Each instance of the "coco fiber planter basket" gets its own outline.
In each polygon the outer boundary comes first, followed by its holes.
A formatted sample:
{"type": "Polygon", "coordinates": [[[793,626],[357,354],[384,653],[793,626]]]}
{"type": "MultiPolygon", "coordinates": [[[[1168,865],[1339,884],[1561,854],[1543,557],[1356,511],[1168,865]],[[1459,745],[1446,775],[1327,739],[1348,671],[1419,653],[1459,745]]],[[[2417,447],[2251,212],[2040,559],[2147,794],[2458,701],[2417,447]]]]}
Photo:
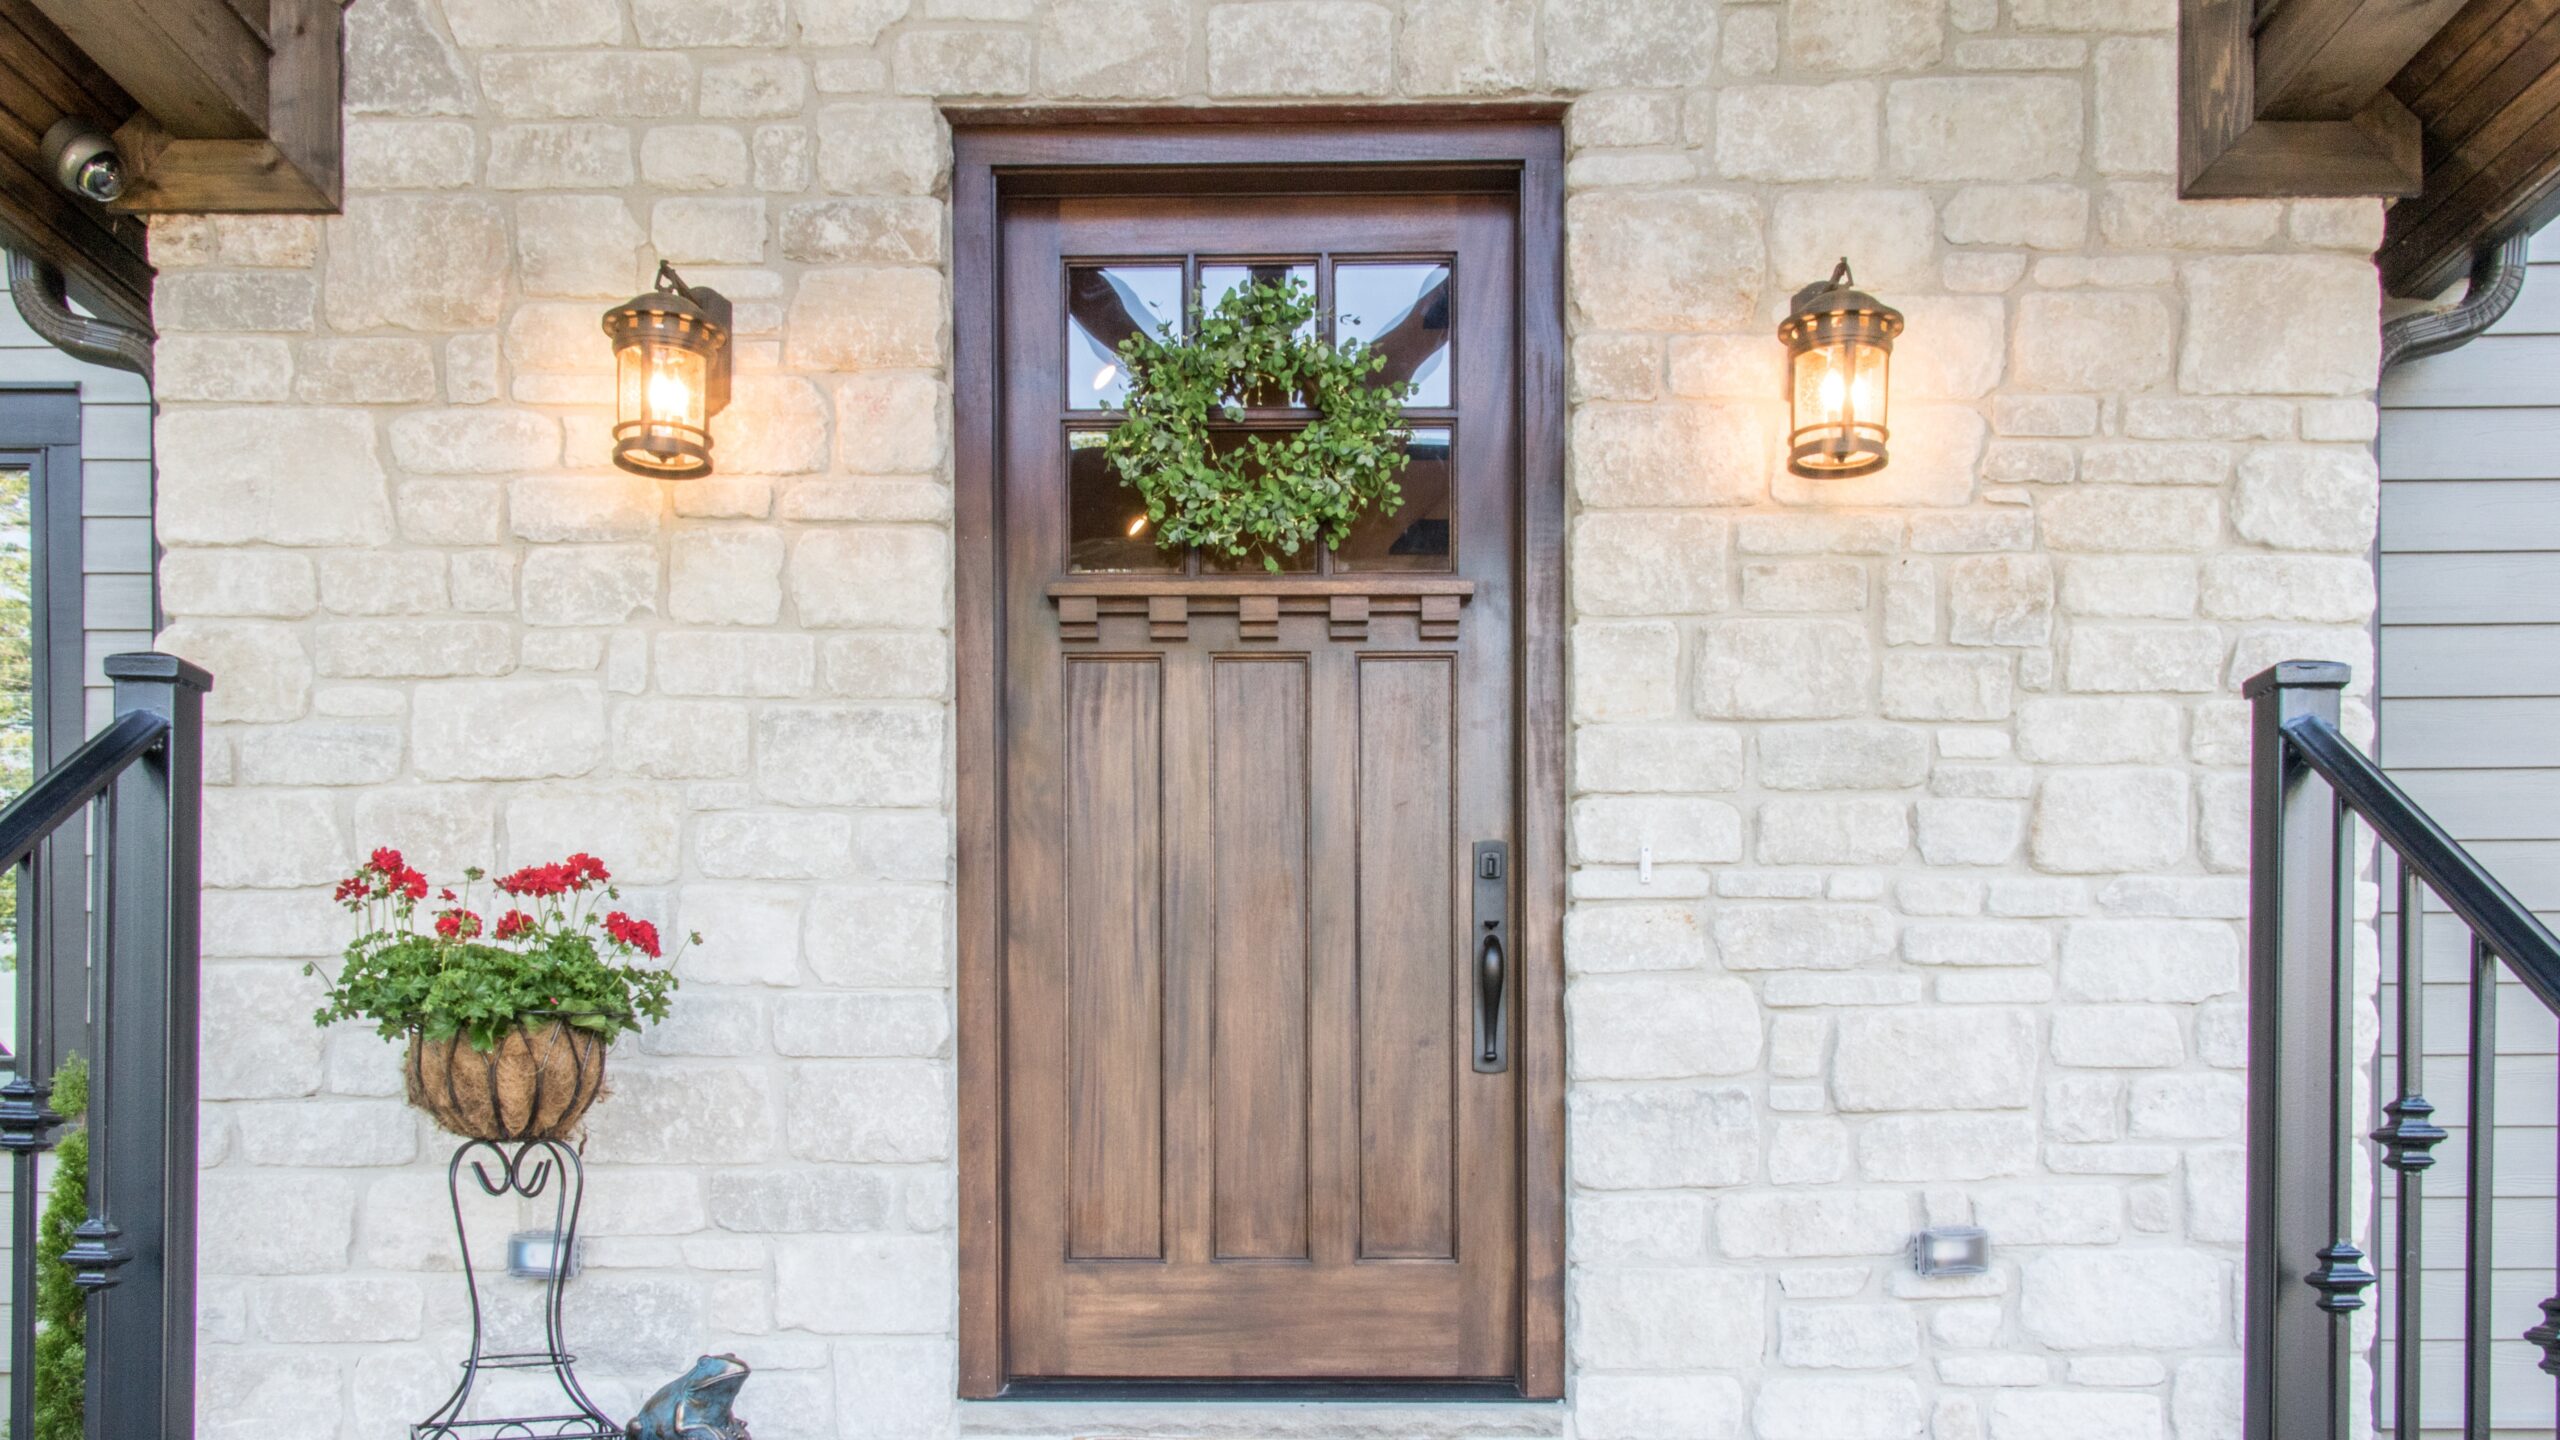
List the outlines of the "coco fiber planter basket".
{"type": "Polygon", "coordinates": [[[404,1066],[408,1102],[427,1111],[445,1131],[465,1138],[503,1142],[564,1139],[576,1130],[589,1106],[603,1093],[607,1036],[552,1020],[506,1031],[490,1051],[479,1051],[462,1035],[432,1041],[412,1032],[404,1066]]]}

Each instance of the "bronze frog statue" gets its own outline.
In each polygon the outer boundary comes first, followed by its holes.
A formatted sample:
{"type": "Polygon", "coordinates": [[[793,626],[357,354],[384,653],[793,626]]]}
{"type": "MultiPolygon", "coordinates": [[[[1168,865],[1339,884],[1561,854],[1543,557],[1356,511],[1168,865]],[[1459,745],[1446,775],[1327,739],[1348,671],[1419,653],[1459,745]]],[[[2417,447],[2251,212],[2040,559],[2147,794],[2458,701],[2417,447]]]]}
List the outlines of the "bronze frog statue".
{"type": "Polygon", "coordinates": [[[737,1394],[750,1372],[748,1366],[735,1355],[704,1355],[683,1375],[659,1389],[626,1427],[630,1440],[752,1440],[747,1424],[732,1411],[737,1394]]]}

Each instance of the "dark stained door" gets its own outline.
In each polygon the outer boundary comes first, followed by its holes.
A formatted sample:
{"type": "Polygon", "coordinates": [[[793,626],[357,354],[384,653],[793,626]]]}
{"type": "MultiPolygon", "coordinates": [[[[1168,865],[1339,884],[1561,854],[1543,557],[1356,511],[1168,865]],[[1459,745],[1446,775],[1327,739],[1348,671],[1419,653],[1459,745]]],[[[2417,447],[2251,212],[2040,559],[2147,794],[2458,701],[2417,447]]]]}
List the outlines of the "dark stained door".
{"type": "MultiPolygon", "coordinates": [[[[1000,322],[1005,759],[1004,1125],[1007,1369],[1019,1379],[1506,1379],[1520,1367],[1519,1071],[1480,1069],[1473,1032],[1482,953],[1475,846],[1515,840],[1514,577],[1518,462],[1513,209],[1497,196],[1029,199],[1005,207],[1000,322]],[[1367,519],[1338,553],[1226,568],[1159,546],[1098,447],[1125,389],[1112,347],[1134,327],[1181,325],[1187,298],[1286,273],[1310,283],[1329,334],[1374,340],[1416,387],[1402,509],[1367,519]]],[[[1287,407],[1247,411],[1236,427],[1286,429],[1308,417],[1287,407]]]]}

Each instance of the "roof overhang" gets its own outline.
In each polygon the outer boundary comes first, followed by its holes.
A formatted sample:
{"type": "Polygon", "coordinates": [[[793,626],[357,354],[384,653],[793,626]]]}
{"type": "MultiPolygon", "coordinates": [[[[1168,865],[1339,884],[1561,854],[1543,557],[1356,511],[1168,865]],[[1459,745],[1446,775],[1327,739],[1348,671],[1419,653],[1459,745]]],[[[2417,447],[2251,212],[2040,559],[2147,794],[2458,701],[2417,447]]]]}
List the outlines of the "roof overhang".
{"type": "Polygon", "coordinates": [[[0,128],[0,244],[61,269],[72,296],[103,317],[148,327],[151,278],[140,217],[158,212],[332,213],[341,201],[342,0],[0,0],[0,68],[13,74],[12,124],[0,128]],[[42,136],[63,118],[78,119],[113,137],[128,177],[124,195],[106,206],[72,194],[55,182],[41,152],[42,136]]]}
{"type": "Polygon", "coordinates": [[[2463,277],[2480,247],[2543,224],[2560,210],[2560,0],[2181,0],[2179,43],[2179,192],[2187,198],[2379,195],[2394,198],[2378,263],[2391,294],[2434,296],[2463,277]]]}

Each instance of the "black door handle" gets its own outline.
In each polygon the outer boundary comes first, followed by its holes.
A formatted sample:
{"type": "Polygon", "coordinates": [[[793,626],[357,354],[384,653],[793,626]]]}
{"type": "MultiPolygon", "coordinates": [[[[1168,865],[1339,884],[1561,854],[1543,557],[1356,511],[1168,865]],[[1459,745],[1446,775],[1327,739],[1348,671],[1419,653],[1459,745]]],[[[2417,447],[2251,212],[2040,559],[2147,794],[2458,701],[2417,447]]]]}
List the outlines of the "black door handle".
{"type": "Polygon", "coordinates": [[[1497,1073],[1507,1070],[1509,1055],[1506,1004],[1509,982],[1507,958],[1509,869],[1507,845],[1500,841],[1480,841],[1473,848],[1473,923],[1470,943],[1472,952],[1473,1032],[1472,1065],[1477,1073],[1497,1073]]]}

